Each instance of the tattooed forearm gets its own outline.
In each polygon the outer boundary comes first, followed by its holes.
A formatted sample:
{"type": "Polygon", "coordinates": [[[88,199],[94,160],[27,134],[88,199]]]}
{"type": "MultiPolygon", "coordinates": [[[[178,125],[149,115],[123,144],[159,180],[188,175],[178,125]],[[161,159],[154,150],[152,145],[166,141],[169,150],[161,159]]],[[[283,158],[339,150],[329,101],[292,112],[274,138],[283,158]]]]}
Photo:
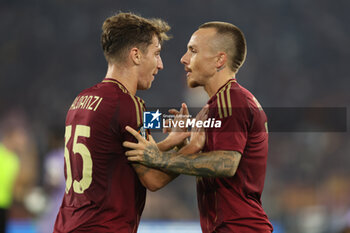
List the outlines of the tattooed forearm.
{"type": "Polygon", "coordinates": [[[157,167],[167,171],[184,174],[198,176],[207,176],[216,177],[220,176],[225,177],[233,176],[237,169],[241,156],[240,152],[232,151],[215,151],[203,153],[185,155],[181,154],[175,155],[173,153],[165,152],[160,152],[151,146],[148,146],[144,152],[144,160],[142,163],[148,166],[157,167]]]}
{"type": "Polygon", "coordinates": [[[131,165],[134,167],[134,168],[139,177],[143,177],[148,171],[149,173],[150,168],[147,167],[141,164],[135,163],[131,165]]]}
{"type": "Polygon", "coordinates": [[[230,151],[214,151],[205,153],[188,155],[179,155],[173,158],[171,158],[164,168],[175,172],[185,174],[199,176],[206,176],[219,177],[217,176],[226,177],[233,176],[235,173],[239,163],[240,155],[238,152],[230,151]]]}

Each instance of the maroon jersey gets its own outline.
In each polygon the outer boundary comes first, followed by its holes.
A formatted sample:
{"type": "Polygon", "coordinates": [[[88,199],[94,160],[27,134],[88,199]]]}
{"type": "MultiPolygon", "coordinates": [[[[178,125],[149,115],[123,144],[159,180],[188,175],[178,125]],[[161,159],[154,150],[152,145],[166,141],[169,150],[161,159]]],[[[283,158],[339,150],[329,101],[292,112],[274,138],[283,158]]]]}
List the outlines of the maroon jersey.
{"type": "Polygon", "coordinates": [[[134,137],[125,130],[126,124],[138,130],[142,122],[142,114],[144,110],[144,104],[141,99],[130,94],[122,84],[112,79],[105,79],[100,83],[83,91],[76,97],[67,114],[66,121],[65,144],[65,166],[66,188],[62,203],[56,221],[54,229],[54,233],[83,232],[102,232],[135,233],[145,204],[146,191],[140,182],[137,175],[125,156],[125,149],[122,145],[123,141],[135,141],[134,137]]]}
{"type": "Polygon", "coordinates": [[[206,152],[220,150],[237,151],[242,154],[241,160],[235,175],[233,177],[219,178],[212,178],[202,177],[197,179],[197,191],[201,225],[203,233],[227,233],[225,232],[263,233],[272,231],[272,226],[261,205],[261,196],[264,184],[268,147],[267,118],[259,103],[251,93],[239,85],[235,79],[231,79],[208,101],[209,107],[209,118],[219,119],[222,123],[221,128],[207,129],[207,141],[202,151],[206,152]]]}

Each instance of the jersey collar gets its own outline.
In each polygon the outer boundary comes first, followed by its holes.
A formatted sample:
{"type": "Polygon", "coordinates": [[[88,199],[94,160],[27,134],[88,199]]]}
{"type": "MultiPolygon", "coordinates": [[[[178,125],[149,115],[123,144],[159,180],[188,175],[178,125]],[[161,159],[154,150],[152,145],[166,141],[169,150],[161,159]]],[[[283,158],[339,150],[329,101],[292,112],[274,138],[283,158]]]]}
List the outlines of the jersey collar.
{"type": "Polygon", "coordinates": [[[101,82],[105,83],[109,82],[117,84],[120,89],[125,93],[129,93],[130,94],[129,92],[123,84],[115,79],[110,78],[106,78],[101,82]]]}
{"type": "Polygon", "coordinates": [[[209,99],[207,103],[210,104],[215,98],[218,93],[223,90],[227,87],[229,83],[237,82],[236,79],[237,78],[232,78],[228,80],[224,85],[220,87],[216,93],[209,99]]]}

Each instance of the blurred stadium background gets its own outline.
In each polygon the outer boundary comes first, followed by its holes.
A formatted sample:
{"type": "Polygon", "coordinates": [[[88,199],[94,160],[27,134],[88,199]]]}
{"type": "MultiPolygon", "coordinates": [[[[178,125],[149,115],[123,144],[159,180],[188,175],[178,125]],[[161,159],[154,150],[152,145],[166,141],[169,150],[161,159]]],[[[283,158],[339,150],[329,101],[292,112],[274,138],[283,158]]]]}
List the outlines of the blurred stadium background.
{"type": "MultiPolygon", "coordinates": [[[[63,176],[61,143],[66,112],[74,98],[80,91],[100,81],[105,75],[106,65],[100,45],[101,25],[105,18],[119,11],[130,11],[146,17],[159,17],[168,21],[172,28],[173,39],[165,44],[162,51],[164,70],[159,73],[150,91],[138,93],[149,107],[180,106],[180,102],[186,102],[191,107],[200,107],[207,99],[202,90],[188,91],[182,66],[179,61],[186,49],[186,45],[193,31],[202,23],[213,20],[228,21],[240,27],[246,35],[248,46],[247,61],[237,76],[238,82],[253,92],[264,107],[350,107],[349,76],[350,46],[349,14],[350,2],[345,0],[267,0],[263,1],[207,0],[179,0],[173,1],[151,0],[136,0],[132,1],[110,0],[95,1],[91,0],[1,0],[0,6],[0,118],[2,129],[8,125],[20,128],[23,145],[17,151],[21,164],[21,168],[15,187],[8,233],[50,233],[61,197],[63,176]]],[[[271,132],[267,173],[263,198],[263,205],[273,223],[277,233],[342,233],[350,226],[350,142],[349,131],[344,132],[271,132]]],[[[147,200],[139,232],[200,232],[195,190],[195,178],[186,176],[181,176],[162,190],[148,194],[147,200]]],[[[158,140],[163,136],[156,133],[158,140]]]]}

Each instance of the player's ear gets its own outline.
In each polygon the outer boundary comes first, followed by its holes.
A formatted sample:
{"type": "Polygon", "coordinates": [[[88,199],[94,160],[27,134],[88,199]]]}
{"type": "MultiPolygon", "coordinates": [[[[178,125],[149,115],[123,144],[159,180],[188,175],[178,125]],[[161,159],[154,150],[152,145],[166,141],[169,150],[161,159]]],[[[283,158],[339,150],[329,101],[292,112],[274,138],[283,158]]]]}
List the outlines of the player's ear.
{"type": "Polygon", "coordinates": [[[226,64],[227,60],[227,54],[225,52],[221,52],[217,55],[216,66],[217,70],[220,70],[224,68],[226,64]]]}
{"type": "Polygon", "coordinates": [[[141,62],[141,51],[137,48],[135,47],[131,49],[129,53],[129,56],[134,63],[135,65],[139,65],[141,62]]]}

